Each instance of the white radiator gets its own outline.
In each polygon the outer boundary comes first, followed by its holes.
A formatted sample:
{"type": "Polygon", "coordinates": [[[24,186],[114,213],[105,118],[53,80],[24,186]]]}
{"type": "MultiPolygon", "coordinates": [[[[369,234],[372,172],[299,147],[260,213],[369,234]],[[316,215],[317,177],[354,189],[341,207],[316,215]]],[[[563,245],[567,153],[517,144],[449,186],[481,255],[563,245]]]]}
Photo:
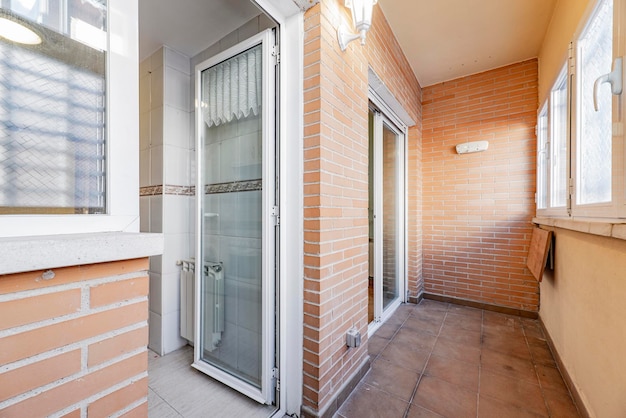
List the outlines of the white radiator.
{"type": "Polygon", "coordinates": [[[204,264],[203,285],[204,295],[203,302],[205,307],[203,328],[204,334],[204,350],[213,351],[218,345],[221,340],[222,334],[224,330],[224,272],[222,263],[214,262],[208,262],[204,264]]]}
{"type": "Polygon", "coordinates": [[[180,307],[180,329],[181,337],[193,343],[194,341],[194,313],[195,291],[195,261],[191,260],[185,260],[181,261],[182,267],[180,279],[180,307]]]}

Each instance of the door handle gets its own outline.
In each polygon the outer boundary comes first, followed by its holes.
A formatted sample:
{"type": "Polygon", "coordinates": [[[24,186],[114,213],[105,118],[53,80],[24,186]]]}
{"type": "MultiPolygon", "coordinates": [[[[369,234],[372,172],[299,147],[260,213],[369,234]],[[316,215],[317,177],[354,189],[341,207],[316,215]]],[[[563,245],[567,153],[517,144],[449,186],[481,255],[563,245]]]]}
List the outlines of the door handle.
{"type": "Polygon", "coordinates": [[[607,83],[611,84],[611,91],[613,95],[621,95],[623,88],[623,57],[617,57],[613,63],[613,68],[611,72],[603,75],[599,77],[595,80],[593,94],[594,108],[596,112],[599,110],[598,103],[598,89],[601,84],[607,83]]]}

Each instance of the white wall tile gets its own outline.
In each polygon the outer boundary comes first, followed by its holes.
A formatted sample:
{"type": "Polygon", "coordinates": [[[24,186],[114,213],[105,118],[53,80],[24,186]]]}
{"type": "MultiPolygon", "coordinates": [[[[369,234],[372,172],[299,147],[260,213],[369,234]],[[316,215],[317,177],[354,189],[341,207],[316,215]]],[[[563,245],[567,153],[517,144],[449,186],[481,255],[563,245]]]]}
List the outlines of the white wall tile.
{"type": "Polygon", "coordinates": [[[170,313],[175,312],[180,310],[180,268],[175,273],[163,275],[162,280],[162,314],[164,315],[170,313]]]}
{"type": "Polygon", "coordinates": [[[164,100],[164,76],[163,65],[152,70],[150,79],[151,91],[151,109],[163,106],[164,100]]]}
{"type": "Polygon", "coordinates": [[[165,67],[163,103],[188,112],[190,111],[190,91],[189,87],[191,82],[191,79],[189,75],[169,67],[165,67]]]}
{"type": "Polygon", "coordinates": [[[151,76],[150,72],[140,76],[139,91],[139,113],[145,113],[151,109],[151,76]]]}
{"type": "Polygon", "coordinates": [[[172,352],[188,344],[186,343],[188,342],[180,337],[180,311],[176,311],[166,314],[164,314],[162,319],[163,327],[162,332],[163,350],[164,354],[172,352]]]}
{"type": "Polygon", "coordinates": [[[151,111],[149,110],[146,112],[140,113],[139,120],[140,150],[147,150],[150,146],[150,138],[151,134],[150,119],[151,111]]]}
{"type": "Polygon", "coordinates": [[[164,195],[163,198],[163,232],[167,234],[186,234],[190,232],[189,225],[189,201],[186,196],[164,195]]]}
{"type": "Polygon", "coordinates": [[[162,255],[158,255],[156,256],[151,256],[149,259],[149,268],[150,272],[159,273],[157,274],[162,274],[162,268],[163,260],[162,255]]]}
{"type": "Polygon", "coordinates": [[[153,108],[150,112],[150,145],[154,147],[155,146],[159,146],[163,144],[163,139],[164,131],[163,127],[164,123],[164,110],[163,106],[153,108]]]}
{"type": "Polygon", "coordinates": [[[143,187],[151,185],[151,157],[149,149],[145,149],[140,151],[140,162],[139,166],[140,174],[139,179],[140,177],[140,187],[143,187]]]}
{"type": "Polygon", "coordinates": [[[237,44],[238,42],[237,30],[234,30],[219,41],[220,49],[220,51],[224,51],[229,48],[237,44]]]}
{"type": "Polygon", "coordinates": [[[264,30],[276,27],[276,23],[264,13],[259,14],[259,31],[264,31],[264,30]]]}
{"type": "Polygon", "coordinates": [[[185,186],[190,185],[189,172],[190,153],[188,149],[165,145],[164,148],[164,183],[168,185],[176,185],[185,186]]]}
{"type": "Polygon", "coordinates": [[[162,298],[163,294],[162,289],[162,278],[160,274],[151,272],[149,274],[149,307],[150,311],[161,315],[163,313],[162,306],[162,298]]]}
{"type": "Polygon", "coordinates": [[[154,312],[149,312],[149,348],[157,353],[157,354],[162,355],[164,354],[162,348],[162,322],[161,315],[154,312]]]}
{"type": "Polygon", "coordinates": [[[190,75],[190,58],[183,54],[169,47],[164,47],[164,61],[165,65],[186,74],[190,75]]]}
{"type": "Polygon", "coordinates": [[[191,115],[188,111],[182,110],[172,106],[167,105],[164,107],[163,122],[163,138],[164,144],[177,146],[183,148],[190,149],[191,137],[189,120],[191,115]]]}
{"type": "Polygon", "coordinates": [[[144,197],[140,197],[140,232],[150,232],[150,201],[151,197],[147,196],[142,196],[144,197]]]}
{"type": "Polygon", "coordinates": [[[151,185],[162,185],[164,176],[163,175],[163,146],[157,146],[150,149],[150,181],[151,185]]]}
{"type": "Polygon", "coordinates": [[[152,196],[150,199],[150,232],[157,233],[163,232],[163,198],[160,194],[159,196],[152,196]]]}
{"type": "Polygon", "coordinates": [[[238,41],[241,42],[253,36],[258,33],[259,29],[259,17],[257,16],[246,23],[237,30],[238,36],[238,41]]]}
{"type": "Polygon", "coordinates": [[[188,234],[184,233],[180,234],[166,233],[164,235],[164,252],[162,256],[162,270],[163,274],[173,275],[172,274],[178,275],[180,271],[180,267],[175,264],[180,260],[188,259],[194,255],[189,250],[188,234]]]}

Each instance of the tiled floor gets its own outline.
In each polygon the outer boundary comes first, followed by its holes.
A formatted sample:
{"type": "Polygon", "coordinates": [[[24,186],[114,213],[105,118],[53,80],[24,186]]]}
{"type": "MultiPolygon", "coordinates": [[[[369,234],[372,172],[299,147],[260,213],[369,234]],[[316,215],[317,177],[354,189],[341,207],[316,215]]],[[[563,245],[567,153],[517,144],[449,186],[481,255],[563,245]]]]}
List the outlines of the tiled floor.
{"type": "Polygon", "coordinates": [[[369,349],[372,360],[372,368],[336,414],[334,418],[356,418],[379,417],[389,418],[444,417],[456,418],[469,417],[509,418],[524,417],[575,417],[579,416],[547,345],[538,321],[444,303],[424,300],[418,305],[403,305],[376,333],[369,341],[369,349]]]}
{"type": "Polygon", "coordinates": [[[266,418],[274,411],[273,407],[259,404],[192,368],[193,356],[193,348],[188,346],[162,357],[149,350],[149,377],[148,414],[149,418],[200,418],[213,417],[266,418]]]}

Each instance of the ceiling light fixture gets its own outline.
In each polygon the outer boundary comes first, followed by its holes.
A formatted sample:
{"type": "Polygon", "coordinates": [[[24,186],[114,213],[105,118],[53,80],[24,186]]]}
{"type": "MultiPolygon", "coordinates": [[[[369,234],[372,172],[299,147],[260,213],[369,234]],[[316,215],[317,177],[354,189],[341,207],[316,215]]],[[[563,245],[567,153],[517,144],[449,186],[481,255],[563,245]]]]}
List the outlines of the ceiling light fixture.
{"type": "Polygon", "coordinates": [[[339,44],[342,51],[346,50],[348,44],[354,40],[361,39],[361,45],[365,45],[366,34],[370,27],[371,26],[373,6],[377,3],[378,0],[345,0],[345,6],[351,10],[354,26],[357,32],[353,34],[348,29],[342,22],[337,31],[339,44]]]}
{"type": "Polygon", "coordinates": [[[16,19],[12,19],[11,15],[4,15],[7,17],[0,17],[0,37],[4,38],[17,43],[29,45],[37,45],[42,43],[41,37],[31,29],[27,27],[16,19]]]}

